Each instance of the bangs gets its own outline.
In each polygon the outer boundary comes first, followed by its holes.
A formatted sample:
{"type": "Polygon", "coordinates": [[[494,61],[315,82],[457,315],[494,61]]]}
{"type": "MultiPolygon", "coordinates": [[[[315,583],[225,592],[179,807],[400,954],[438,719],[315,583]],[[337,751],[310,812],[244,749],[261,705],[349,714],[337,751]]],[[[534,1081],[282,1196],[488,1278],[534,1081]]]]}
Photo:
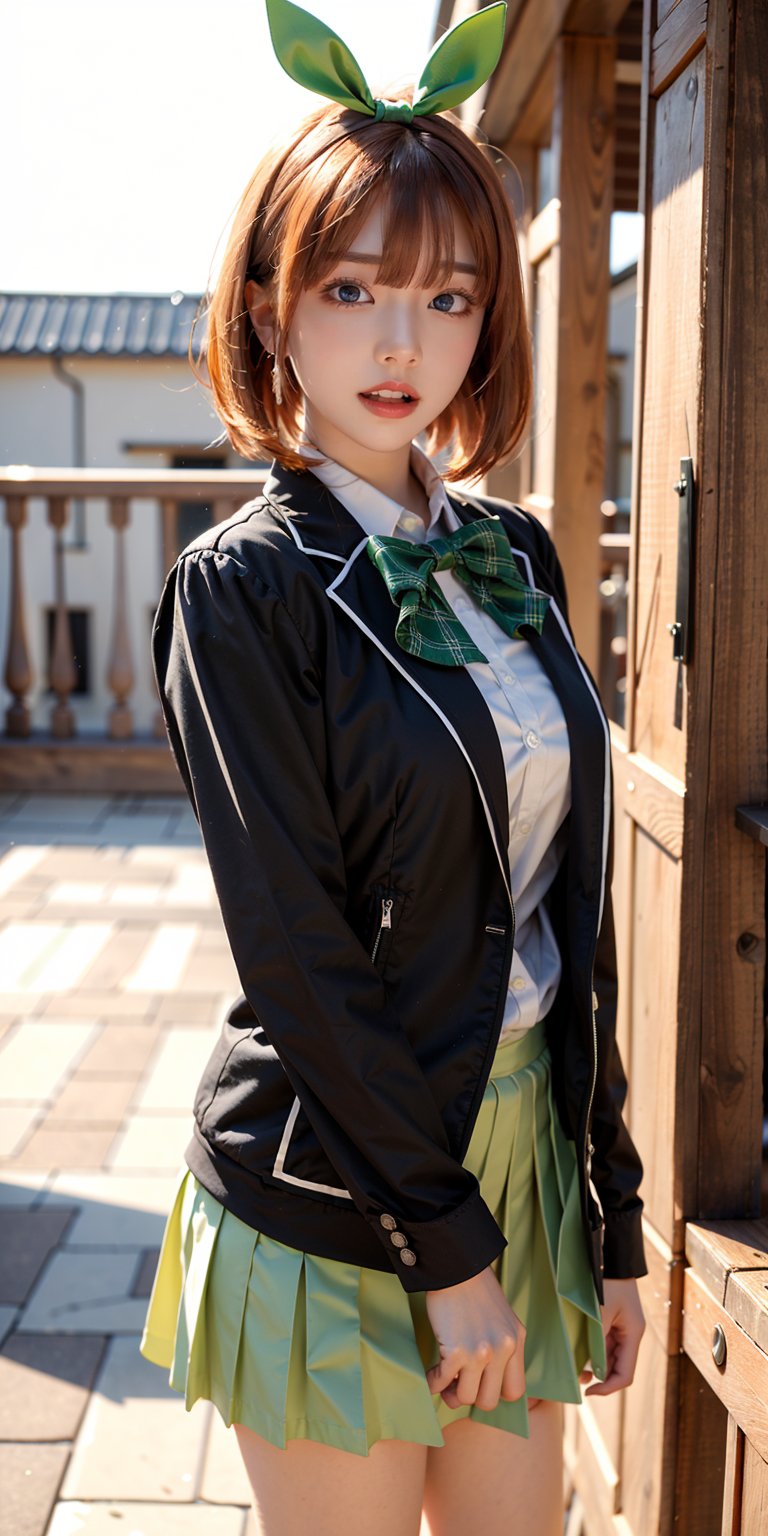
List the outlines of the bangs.
{"type": "Polygon", "coordinates": [[[344,139],[344,159],[319,205],[301,207],[293,205],[299,228],[286,232],[286,246],[296,254],[289,283],[309,288],[317,286],[354,247],[355,238],[376,203],[382,203],[383,256],[372,281],[399,289],[414,285],[428,290],[454,277],[454,218],[462,219],[466,227],[476,273],[470,276],[479,304],[488,306],[495,290],[494,274],[498,272],[498,242],[482,187],[458,155],[446,156],[444,142],[439,145],[428,129],[415,133],[410,128],[394,144],[391,130],[380,135],[370,128],[351,155],[350,135],[344,139]]]}
{"type": "Polygon", "coordinates": [[[449,289],[454,276],[456,225],[464,230],[475,271],[465,280],[485,312],[475,351],[460,389],[426,430],[428,455],[451,446],[443,478],[473,481],[510,458],[522,440],[532,401],[532,358],[513,208],[486,146],[476,142],[449,111],[415,118],[408,124],[370,118],[337,105],[319,108],[299,124],[287,143],[264,156],[241,198],[216,285],[207,302],[207,330],[197,369],[192,353],[194,325],[188,351],[196,380],[210,390],[232,446],[247,459],[277,460],[301,474],[313,465],[300,448],[305,399],[285,344],[303,291],[317,287],[354,249],[357,235],[377,203],[383,212],[381,260],[367,264],[377,283],[394,288],[449,289]],[[274,318],[274,352],[263,345],[249,311],[248,280],[261,285],[274,318]],[[272,387],[276,370],[282,385],[279,401],[272,387]]]}

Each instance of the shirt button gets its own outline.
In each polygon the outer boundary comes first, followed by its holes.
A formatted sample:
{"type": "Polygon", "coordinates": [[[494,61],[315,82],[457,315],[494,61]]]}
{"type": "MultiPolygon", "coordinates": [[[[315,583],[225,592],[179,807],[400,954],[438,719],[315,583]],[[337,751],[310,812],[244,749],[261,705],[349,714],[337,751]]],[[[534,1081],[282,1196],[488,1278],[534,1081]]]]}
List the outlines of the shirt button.
{"type": "Polygon", "coordinates": [[[529,730],[525,736],[525,742],[528,747],[532,749],[537,748],[540,743],[540,739],[534,730],[529,730]]]}
{"type": "Polygon", "coordinates": [[[512,684],[514,678],[509,674],[504,674],[504,682],[512,684]]]}
{"type": "Polygon", "coordinates": [[[409,1248],[406,1247],[399,1250],[399,1257],[403,1263],[409,1266],[415,1265],[417,1261],[415,1253],[409,1248]]]}
{"type": "Polygon", "coordinates": [[[390,1234],[390,1240],[393,1245],[398,1248],[403,1248],[407,1246],[408,1241],[406,1237],[401,1231],[393,1230],[390,1234]]]}
{"type": "Polygon", "coordinates": [[[395,1218],[389,1214],[382,1214],[380,1217],[380,1223],[385,1230],[392,1231],[396,1229],[397,1223],[395,1218]]]}
{"type": "Polygon", "coordinates": [[[512,985],[514,989],[519,991],[525,987],[525,979],[520,976],[516,976],[513,980],[512,985]]]}
{"type": "Polygon", "coordinates": [[[525,822],[520,824],[518,829],[521,834],[528,834],[531,829],[530,823],[525,822]]]}

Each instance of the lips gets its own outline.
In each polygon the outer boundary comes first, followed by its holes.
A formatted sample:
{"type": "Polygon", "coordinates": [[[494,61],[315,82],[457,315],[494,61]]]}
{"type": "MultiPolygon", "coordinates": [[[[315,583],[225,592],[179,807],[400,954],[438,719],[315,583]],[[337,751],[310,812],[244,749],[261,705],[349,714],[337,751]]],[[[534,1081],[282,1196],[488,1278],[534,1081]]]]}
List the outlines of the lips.
{"type": "Polygon", "coordinates": [[[373,385],[368,390],[359,392],[364,399],[372,399],[370,398],[389,400],[395,399],[399,404],[401,396],[405,396],[407,403],[418,402],[420,396],[413,386],[402,381],[386,380],[373,385]]]}

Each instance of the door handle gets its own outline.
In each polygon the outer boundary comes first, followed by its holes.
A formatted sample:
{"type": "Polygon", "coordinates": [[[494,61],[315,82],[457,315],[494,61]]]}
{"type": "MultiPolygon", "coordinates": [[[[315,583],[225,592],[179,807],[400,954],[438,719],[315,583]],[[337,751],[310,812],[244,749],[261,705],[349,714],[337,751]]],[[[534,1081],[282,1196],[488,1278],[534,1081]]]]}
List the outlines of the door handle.
{"type": "Polygon", "coordinates": [[[673,721],[675,727],[681,730],[683,717],[683,683],[682,664],[689,664],[692,648],[691,595],[695,525],[695,487],[692,457],[680,459],[680,478],[673,486],[679,497],[675,619],[666,625],[673,641],[673,660],[678,662],[673,721]]]}

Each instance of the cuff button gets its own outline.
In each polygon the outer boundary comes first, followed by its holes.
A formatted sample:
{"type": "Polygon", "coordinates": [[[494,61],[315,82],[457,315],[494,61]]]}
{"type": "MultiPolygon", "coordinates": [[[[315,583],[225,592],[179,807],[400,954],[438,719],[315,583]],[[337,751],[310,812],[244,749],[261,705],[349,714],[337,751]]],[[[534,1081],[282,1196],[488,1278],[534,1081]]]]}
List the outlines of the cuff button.
{"type": "Polygon", "coordinates": [[[392,1231],[398,1226],[396,1220],[391,1214],[382,1214],[380,1217],[380,1224],[385,1230],[392,1231]]]}
{"type": "Polygon", "coordinates": [[[396,1247],[402,1249],[407,1246],[408,1240],[406,1236],[400,1231],[395,1230],[390,1233],[390,1242],[396,1247]]]}
{"type": "Polygon", "coordinates": [[[409,1266],[416,1264],[417,1260],[416,1255],[409,1247],[400,1248],[399,1255],[402,1262],[409,1266]]]}

